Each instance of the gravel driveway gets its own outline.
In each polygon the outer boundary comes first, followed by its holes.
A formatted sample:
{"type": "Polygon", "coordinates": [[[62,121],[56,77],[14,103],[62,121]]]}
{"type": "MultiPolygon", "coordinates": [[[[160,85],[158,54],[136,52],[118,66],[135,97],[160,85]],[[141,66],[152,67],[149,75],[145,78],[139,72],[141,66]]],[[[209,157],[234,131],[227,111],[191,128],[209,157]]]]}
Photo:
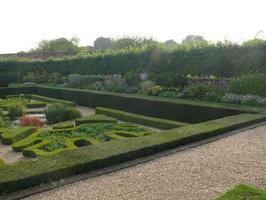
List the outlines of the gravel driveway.
{"type": "Polygon", "coordinates": [[[245,182],[266,189],[266,124],[255,129],[244,131],[235,135],[224,138],[214,142],[180,152],[129,168],[118,171],[71,184],[52,190],[29,197],[26,199],[45,200],[68,200],[102,199],[106,200],[113,199],[134,199],[138,200],[143,199],[148,199],[199,200],[205,200],[212,199],[218,195],[228,190],[231,186],[240,182],[245,182]]]}

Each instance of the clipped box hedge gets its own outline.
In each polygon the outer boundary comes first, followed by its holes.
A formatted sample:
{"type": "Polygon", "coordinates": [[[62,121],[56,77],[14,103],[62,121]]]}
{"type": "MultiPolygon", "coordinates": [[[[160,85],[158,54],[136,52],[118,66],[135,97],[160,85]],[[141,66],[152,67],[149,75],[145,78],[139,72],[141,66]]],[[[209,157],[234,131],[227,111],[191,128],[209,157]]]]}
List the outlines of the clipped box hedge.
{"type": "Polygon", "coordinates": [[[17,128],[9,129],[7,128],[2,131],[1,132],[0,137],[2,141],[3,144],[9,145],[14,143],[18,141],[27,137],[36,131],[36,128],[34,127],[21,127],[17,128]]]}
{"type": "Polygon", "coordinates": [[[36,89],[37,94],[55,98],[66,99],[76,102],[77,104],[92,107],[103,107],[122,110],[128,112],[153,117],[188,123],[196,123],[216,119],[223,117],[247,113],[266,112],[266,109],[253,107],[226,104],[209,102],[197,101],[181,99],[174,99],[161,97],[141,96],[137,95],[94,91],[80,89],[64,88],[58,88],[42,86],[37,86],[36,89]]]}
{"type": "Polygon", "coordinates": [[[103,114],[109,116],[114,117],[120,120],[124,121],[131,122],[143,125],[161,129],[165,130],[167,129],[171,129],[183,126],[188,125],[188,123],[184,123],[170,120],[168,120],[157,118],[150,117],[142,115],[135,114],[114,109],[100,107],[96,107],[96,114],[103,114]]]}
{"type": "Polygon", "coordinates": [[[120,163],[125,161],[130,160],[175,147],[193,142],[229,131],[247,125],[265,120],[266,116],[262,114],[239,114],[241,115],[232,116],[206,122],[195,124],[173,129],[162,133],[156,133],[147,136],[136,138],[123,140],[123,142],[116,140],[95,145],[91,145],[75,150],[61,153],[52,157],[43,157],[32,160],[23,161],[0,169],[0,194],[3,194],[23,189],[46,182],[61,179],[72,175],[90,171],[120,163]]]}
{"type": "Polygon", "coordinates": [[[86,116],[88,117],[83,117],[75,119],[75,125],[77,126],[82,124],[95,123],[117,123],[117,119],[110,117],[100,114],[95,114],[97,115],[86,116]]]}

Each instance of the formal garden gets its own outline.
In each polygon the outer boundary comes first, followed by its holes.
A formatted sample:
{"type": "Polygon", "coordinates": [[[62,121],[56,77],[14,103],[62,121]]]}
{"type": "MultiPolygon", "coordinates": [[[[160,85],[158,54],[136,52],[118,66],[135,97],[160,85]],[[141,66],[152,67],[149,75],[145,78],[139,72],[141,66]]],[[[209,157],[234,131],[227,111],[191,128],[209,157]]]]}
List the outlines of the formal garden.
{"type": "MultiPolygon", "coordinates": [[[[251,59],[244,56],[249,54],[251,50],[266,48],[262,46],[210,46],[205,48],[172,51],[144,49],[122,50],[115,53],[109,52],[71,58],[44,60],[0,60],[0,64],[3,71],[0,75],[1,80],[0,97],[0,134],[1,142],[0,149],[9,148],[13,152],[9,156],[16,155],[17,159],[11,159],[0,153],[0,195],[4,196],[10,193],[81,174],[111,166],[205,139],[266,120],[266,77],[263,70],[263,61],[254,64],[254,69],[250,69],[246,62],[251,59]],[[87,115],[82,114],[87,107],[95,112],[87,115]],[[241,55],[241,60],[232,60],[231,53],[238,59],[241,55]],[[205,59],[203,63],[202,55],[205,59]]],[[[250,190],[247,195],[259,192],[263,200],[264,191],[244,185],[240,185],[217,199],[242,199],[235,196],[244,191],[250,190]]]]}

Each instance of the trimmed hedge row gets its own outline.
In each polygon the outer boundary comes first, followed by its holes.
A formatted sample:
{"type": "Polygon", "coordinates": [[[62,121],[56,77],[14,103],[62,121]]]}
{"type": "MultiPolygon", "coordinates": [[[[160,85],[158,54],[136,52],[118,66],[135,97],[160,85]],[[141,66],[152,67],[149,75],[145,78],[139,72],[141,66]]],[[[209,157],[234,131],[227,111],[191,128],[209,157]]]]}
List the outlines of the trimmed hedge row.
{"type": "Polygon", "coordinates": [[[150,117],[142,115],[135,114],[122,111],[113,109],[100,107],[96,107],[96,114],[103,114],[109,116],[114,117],[120,120],[124,121],[131,122],[144,125],[165,130],[167,129],[171,129],[183,126],[188,125],[187,123],[178,122],[174,121],[157,118],[150,117]]]}
{"type": "Polygon", "coordinates": [[[97,114],[96,115],[92,115],[87,117],[83,117],[81,118],[75,119],[75,125],[77,126],[82,124],[95,123],[117,123],[117,120],[115,118],[104,116],[106,115],[97,114]]]}
{"type": "Polygon", "coordinates": [[[75,102],[64,100],[52,98],[50,97],[42,96],[34,94],[29,94],[25,95],[26,97],[31,99],[43,101],[49,103],[60,103],[70,106],[75,106],[76,104],[75,102]]]}
{"type": "Polygon", "coordinates": [[[227,116],[235,115],[247,112],[254,112],[260,109],[246,109],[245,107],[233,106],[229,106],[225,104],[218,104],[207,102],[200,102],[188,100],[178,99],[173,99],[158,97],[154,97],[133,95],[116,93],[91,91],[89,90],[62,88],[56,88],[50,87],[38,86],[36,89],[37,94],[51,97],[56,98],[67,99],[75,102],[78,104],[91,107],[104,107],[122,110],[128,112],[136,114],[144,115],[157,118],[160,118],[188,123],[196,123],[216,119],[227,116]]]}
{"type": "Polygon", "coordinates": [[[109,166],[150,154],[193,142],[216,135],[223,133],[230,130],[248,125],[253,123],[262,121],[266,119],[266,115],[260,114],[242,114],[240,115],[232,116],[197,124],[185,126],[160,133],[154,133],[154,134],[138,138],[130,139],[126,139],[122,142],[116,140],[95,145],[91,145],[75,150],[61,153],[52,157],[43,157],[32,160],[23,161],[10,166],[1,168],[0,171],[0,194],[3,194],[26,188],[46,182],[56,180],[76,174],[82,173],[109,166]]]}
{"type": "Polygon", "coordinates": [[[9,145],[14,143],[18,141],[27,137],[33,133],[37,130],[35,127],[20,127],[19,128],[7,129],[3,129],[5,130],[1,131],[0,139],[1,138],[3,144],[9,145]]]}
{"type": "Polygon", "coordinates": [[[52,127],[54,129],[61,129],[74,128],[74,124],[70,121],[65,121],[67,122],[62,122],[54,124],[52,127]]]}

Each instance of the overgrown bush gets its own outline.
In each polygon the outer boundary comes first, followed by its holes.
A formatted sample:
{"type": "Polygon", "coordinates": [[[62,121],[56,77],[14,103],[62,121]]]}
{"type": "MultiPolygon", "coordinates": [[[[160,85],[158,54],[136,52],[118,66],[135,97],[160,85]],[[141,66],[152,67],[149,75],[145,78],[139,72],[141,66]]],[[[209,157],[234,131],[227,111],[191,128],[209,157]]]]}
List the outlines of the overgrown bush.
{"type": "Polygon", "coordinates": [[[203,100],[214,101],[220,101],[224,94],[224,92],[220,89],[212,85],[208,85],[198,84],[186,88],[183,92],[181,97],[186,98],[203,100]]]}
{"type": "Polygon", "coordinates": [[[46,110],[44,111],[46,118],[48,122],[48,123],[52,124],[60,122],[74,119],[81,116],[80,112],[76,109],[72,107],[69,107],[65,105],[58,103],[53,103],[55,104],[50,104],[46,110]]]}
{"type": "Polygon", "coordinates": [[[19,102],[13,102],[7,105],[9,106],[7,108],[9,117],[13,118],[22,116],[23,115],[25,110],[25,105],[24,107],[23,103],[19,102]]]}
{"type": "Polygon", "coordinates": [[[244,95],[250,94],[253,95],[257,95],[262,97],[266,97],[266,75],[258,73],[254,73],[256,74],[246,74],[232,80],[229,84],[229,92],[232,93],[244,95]]]}
{"type": "Polygon", "coordinates": [[[135,86],[139,84],[141,80],[140,81],[140,77],[139,73],[135,72],[131,72],[127,73],[124,77],[125,81],[128,85],[135,86]]]}

